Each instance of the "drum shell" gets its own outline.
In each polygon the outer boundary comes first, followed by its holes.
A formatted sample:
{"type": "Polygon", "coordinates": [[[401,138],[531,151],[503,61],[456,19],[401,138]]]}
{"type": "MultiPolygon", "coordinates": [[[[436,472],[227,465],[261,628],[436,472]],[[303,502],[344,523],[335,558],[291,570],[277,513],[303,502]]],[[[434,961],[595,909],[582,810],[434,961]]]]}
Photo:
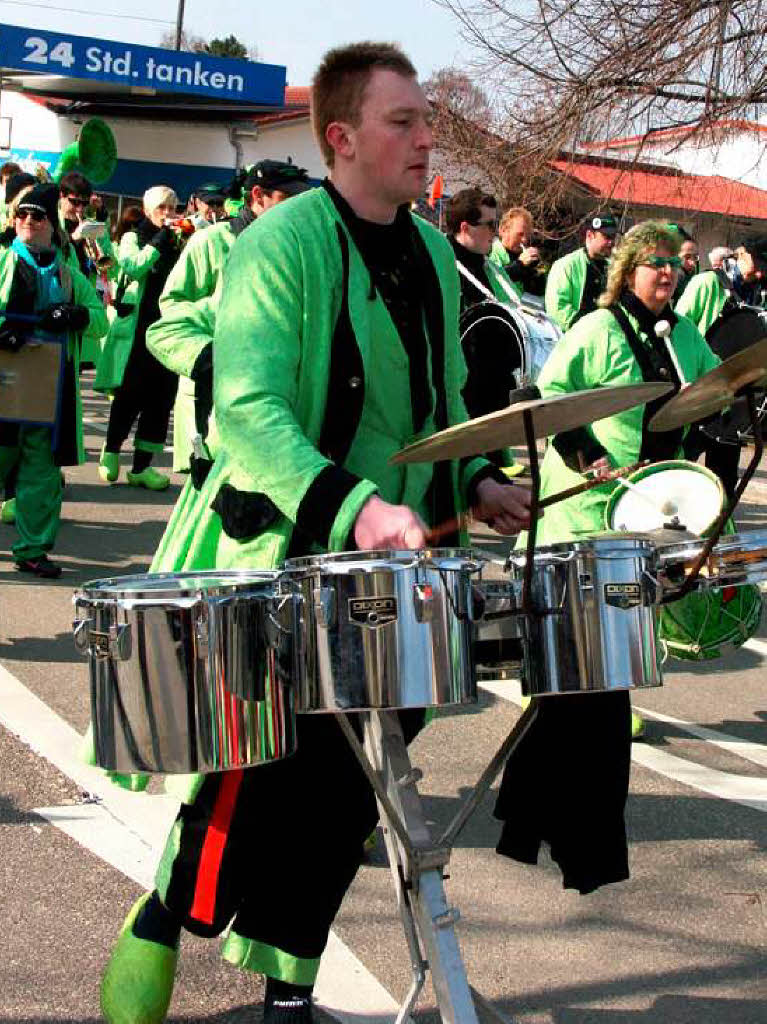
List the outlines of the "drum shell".
{"type": "Polygon", "coordinates": [[[285,571],[302,591],[302,645],[299,658],[297,705],[298,712],[341,712],[371,709],[404,709],[468,704],[477,701],[472,652],[472,574],[477,568],[468,551],[432,551],[426,559],[414,552],[372,552],[322,556],[287,561],[285,571]]]}
{"type": "MultiPolygon", "coordinates": [[[[96,581],[76,595],[76,643],[89,656],[91,707],[96,762],[103,768],[125,772],[205,773],[266,763],[288,756],[296,750],[293,678],[295,671],[295,635],[299,597],[283,589],[275,573],[259,573],[260,580],[233,573],[237,584],[188,592],[120,591],[121,580],[96,581]]],[[[200,582],[206,573],[187,574],[200,582]]]]}
{"type": "MultiPolygon", "coordinates": [[[[652,563],[653,545],[647,542],[618,538],[605,541],[584,541],[537,549],[532,582],[532,597],[537,613],[522,617],[524,656],[522,682],[524,693],[537,696],[579,692],[602,692],[662,685],[661,654],[656,635],[655,584],[648,571],[652,563]]],[[[512,559],[512,574],[521,581],[525,560],[519,556],[512,559]]]]}

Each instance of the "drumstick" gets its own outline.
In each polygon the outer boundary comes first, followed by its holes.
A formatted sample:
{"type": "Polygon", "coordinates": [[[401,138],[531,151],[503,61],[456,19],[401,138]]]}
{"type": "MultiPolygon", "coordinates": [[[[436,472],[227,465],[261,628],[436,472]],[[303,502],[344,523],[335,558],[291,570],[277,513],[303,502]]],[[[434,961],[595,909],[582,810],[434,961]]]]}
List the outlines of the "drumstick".
{"type": "MultiPolygon", "coordinates": [[[[612,470],[598,477],[594,477],[574,486],[555,493],[539,501],[539,510],[587,491],[607,482],[621,479],[624,474],[629,474],[648,464],[650,460],[643,460],[634,464],[612,470]]],[[[450,534],[459,531],[466,517],[454,517],[442,523],[427,531],[427,543],[431,546],[437,545],[441,539],[450,534]]]]}
{"type": "Polygon", "coordinates": [[[681,388],[685,388],[688,383],[685,378],[683,373],[675,351],[670,341],[671,329],[670,323],[666,320],[661,320],[656,323],[654,329],[656,336],[663,340],[667,349],[669,355],[679,377],[681,388]]]}

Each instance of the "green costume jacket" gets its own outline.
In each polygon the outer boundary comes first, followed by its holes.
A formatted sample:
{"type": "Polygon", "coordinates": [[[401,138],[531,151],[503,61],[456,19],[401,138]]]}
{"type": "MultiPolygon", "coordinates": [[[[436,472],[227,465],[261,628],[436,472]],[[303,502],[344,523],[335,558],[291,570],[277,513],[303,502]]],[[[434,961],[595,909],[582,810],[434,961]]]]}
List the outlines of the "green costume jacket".
{"type": "MultiPolygon", "coordinates": [[[[213,342],[217,310],[223,285],[223,271],[236,238],[229,223],[223,222],[209,227],[192,235],[168,277],[159,302],[162,317],[147,330],[147,348],[160,362],[179,376],[179,386],[174,409],[174,472],[188,471],[192,440],[196,433],[194,400],[195,388],[191,376],[196,360],[205,347],[213,342]]],[[[210,447],[214,447],[214,426],[211,419],[207,441],[210,447]]]]}
{"type": "Polygon", "coordinates": [[[725,288],[714,270],[698,274],[692,277],[675,307],[675,312],[681,316],[685,316],[693,322],[704,336],[719,316],[728,297],[725,288]]]}
{"type": "MultiPolygon", "coordinates": [[[[96,341],[106,333],[108,324],[103,305],[92,285],[76,267],[71,267],[64,260],[62,280],[66,290],[66,276],[71,280],[71,303],[86,306],[90,316],[89,324],[82,336],[68,334],[66,345],[66,361],[62,399],[62,418],[57,449],[54,454],[59,465],[75,465],[85,462],[82,426],[82,409],[79,382],[79,365],[81,344],[91,339],[96,341]]],[[[18,265],[23,262],[13,249],[0,250],[0,309],[13,308],[22,313],[31,313],[32,309],[22,308],[15,300],[14,296],[18,283],[18,265]]]]}
{"type": "Polygon", "coordinates": [[[111,392],[121,384],[133,343],[141,300],[148,274],[161,255],[158,249],[148,244],[141,247],[136,232],[127,232],[121,239],[117,256],[118,278],[117,302],[109,307],[109,329],[98,365],[94,388],[105,393],[111,392]],[[124,280],[125,286],[124,290],[119,286],[124,280]],[[118,315],[118,308],[126,314],[118,315]]]}
{"type": "MultiPolygon", "coordinates": [[[[611,311],[600,309],[582,318],[561,339],[550,356],[537,382],[544,397],[604,386],[639,383],[644,380],[640,367],[622,330],[611,311]]],[[[539,526],[537,543],[548,544],[576,539],[605,529],[604,515],[608,497],[618,483],[606,483],[587,492],[547,508],[539,526]]],[[[640,406],[588,425],[585,430],[606,452],[613,468],[638,462],[641,448],[644,407],[640,406]]],[[[672,332],[671,341],[686,380],[691,382],[720,363],[695,326],[684,317],[680,317],[672,332]]],[[[541,492],[543,497],[582,482],[584,477],[569,468],[553,445],[549,445],[541,466],[541,492]]],[[[638,322],[629,313],[629,321],[637,332],[638,322]]],[[[639,332],[640,341],[647,342],[646,337],[639,332]]]]}
{"type": "Polygon", "coordinates": [[[409,504],[431,522],[440,522],[464,508],[469,486],[487,465],[483,458],[445,464],[443,492],[449,499],[435,509],[429,502],[434,467],[428,464],[389,466],[389,457],[405,445],[433,432],[439,419],[451,424],[467,419],[461,395],[466,371],[458,339],[458,281],[452,249],[438,230],[414,217],[415,238],[424,256],[424,274],[434,279],[437,303],[427,310],[432,368],[441,369],[445,388],[432,388],[433,410],[417,435],[413,428],[407,356],[381,299],[371,288],[370,274],[329,192],[321,187],[277,206],[243,233],[231,252],[215,334],[214,401],[220,441],[213,467],[199,493],[187,482],[153,563],[154,569],[278,566],[290,550],[343,550],[361,507],[376,491],[386,501],[409,504]]]}
{"type": "Polygon", "coordinates": [[[585,248],[581,247],[554,262],[548,274],[545,292],[545,310],[547,315],[554,320],[563,332],[568,330],[578,316],[586,284],[589,261],[585,248]]]}

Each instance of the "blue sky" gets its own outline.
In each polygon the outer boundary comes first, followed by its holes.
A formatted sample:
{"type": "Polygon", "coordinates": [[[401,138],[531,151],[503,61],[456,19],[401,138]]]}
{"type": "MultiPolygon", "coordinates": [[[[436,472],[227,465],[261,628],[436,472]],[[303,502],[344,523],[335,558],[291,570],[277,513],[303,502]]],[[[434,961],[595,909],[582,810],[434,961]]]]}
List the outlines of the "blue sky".
{"type": "MultiPolygon", "coordinates": [[[[292,0],[284,4],[250,4],[237,0],[186,0],[184,22],[187,31],[207,38],[233,34],[249,46],[256,46],[263,61],[287,66],[290,85],[306,85],[323,52],[336,44],[363,39],[390,40],[400,43],[416,65],[423,79],[437,68],[460,63],[464,46],[453,18],[432,0],[382,0],[378,3],[361,0],[292,0]]],[[[117,0],[69,0],[38,0],[35,4],[0,2],[0,22],[9,24],[156,46],[164,31],[175,29],[176,0],[137,0],[128,7],[117,0]],[[131,17],[112,18],[95,12],[99,9],[122,15],[130,11],[131,17]],[[159,20],[161,24],[140,18],[159,20]]]]}

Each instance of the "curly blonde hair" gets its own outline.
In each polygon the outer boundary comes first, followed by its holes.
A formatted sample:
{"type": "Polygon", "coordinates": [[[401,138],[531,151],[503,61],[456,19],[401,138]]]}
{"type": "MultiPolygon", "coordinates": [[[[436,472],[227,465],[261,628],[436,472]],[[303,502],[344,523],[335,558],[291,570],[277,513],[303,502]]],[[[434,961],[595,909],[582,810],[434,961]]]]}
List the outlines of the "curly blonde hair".
{"type": "Polygon", "coordinates": [[[597,301],[599,307],[606,308],[616,303],[625,287],[628,277],[634,269],[660,248],[666,249],[672,255],[678,255],[681,243],[681,237],[677,231],[667,223],[656,221],[645,221],[636,225],[624,234],[615,248],[610,259],[606,288],[597,301]]]}

